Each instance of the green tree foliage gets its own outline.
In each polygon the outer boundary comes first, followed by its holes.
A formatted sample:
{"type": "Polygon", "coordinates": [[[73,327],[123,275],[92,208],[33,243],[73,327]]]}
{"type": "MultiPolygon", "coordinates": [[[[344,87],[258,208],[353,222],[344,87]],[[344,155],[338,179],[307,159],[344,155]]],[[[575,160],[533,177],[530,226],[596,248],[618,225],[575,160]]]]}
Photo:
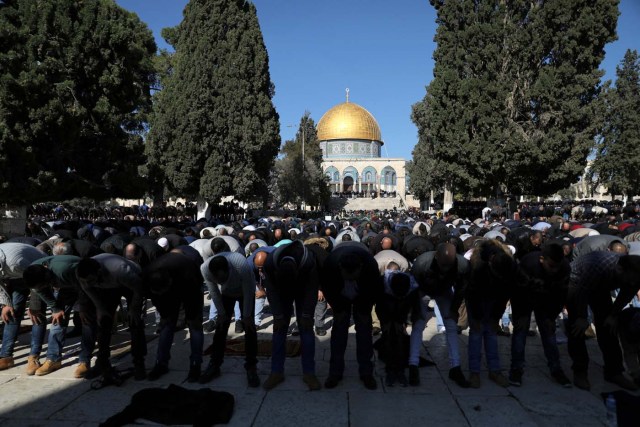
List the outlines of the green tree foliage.
{"type": "Polygon", "coordinates": [[[254,5],[244,0],[190,0],[184,11],[184,18],[180,25],[162,33],[175,49],[170,70],[162,80],[162,89],[155,98],[147,151],[150,170],[163,171],[167,188],[176,195],[199,197],[210,202],[218,202],[223,196],[232,195],[241,200],[249,201],[267,196],[267,180],[280,144],[278,116],[272,102],[274,88],[269,75],[267,52],[263,40],[254,5]]]}
{"type": "Polygon", "coordinates": [[[108,0],[8,0],[0,4],[0,200],[13,203],[71,198],[81,196],[100,198],[117,196],[130,197],[143,195],[144,182],[137,178],[137,166],[144,162],[143,149],[144,118],[151,104],[150,87],[154,77],[153,58],[156,47],[151,31],[132,13],[126,11],[108,0]]]}
{"type": "Polygon", "coordinates": [[[621,63],[616,69],[616,80],[615,87],[607,86],[604,92],[603,101],[603,108],[604,123],[598,138],[596,148],[596,156],[589,169],[591,180],[597,185],[604,185],[612,195],[634,196],[640,194],[640,63],[637,50],[627,50],[621,63]]]}
{"type": "Polygon", "coordinates": [[[434,77],[423,100],[413,107],[412,118],[418,127],[419,141],[413,152],[414,164],[410,167],[411,189],[419,198],[425,198],[431,189],[439,190],[446,186],[460,193],[482,196],[494,195],[499,190],[520,194],[548,195],[576,181],[583,171],[596,133],[595,106],[603,73],[598,68],[604,56],[604,45],[614,39],[618,13],[617,1],[605,0],[476,1],[472,0],[451,1],[430,0],[438,13],[437,24],[434,77]]]}
{"type": "Polygon", "coordinates": [[[322,153],[317,138],[316,126],[308,111],[301,118],[295,139],[286,141],[281,150],[283,157],[276,161],[276,174],[278,201],[284,203],[293,203],[300,207],[303,201],[309,206],[320,206],[326,204],[330,195],[328,190],[327,181],[321,169],[322,153]]]}

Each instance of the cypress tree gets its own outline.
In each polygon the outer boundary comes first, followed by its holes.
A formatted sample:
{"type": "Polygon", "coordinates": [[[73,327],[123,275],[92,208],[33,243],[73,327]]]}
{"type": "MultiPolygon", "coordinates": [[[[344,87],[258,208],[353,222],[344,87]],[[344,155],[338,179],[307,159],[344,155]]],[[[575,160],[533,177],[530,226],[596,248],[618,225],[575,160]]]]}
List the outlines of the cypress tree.
{"type": "Polygon", "coordinates": [[[603,98],[604,104],[604,123],[599,136],[596,148],[596,156],[590,168],[591,180],[597,185],[604,185],[612,195],[622,195],[626,197],[640,194],[640,63],[637,50],[627,50],[621,64],[616,67],[616,78],[615,87],[607,87],[603,98]]]}
{"type": "Polygon", "coordinates": [[[278,116],[272,103],[274,88],[269,76],[268,57],[253,4],[244,0],[191,0],[185,8],[183,21],[175,28],[163,33],[174,46],[171,71],[162,82],[163,90],[156,96],[147,151],[150,168],[164,173],[166,187],[176,195],[198,197],[209,202],[217,202],[224,196],[231,195],[246,201],[266,197],[269,175],[280,144],[278,116]]]}
{"type": "Polygon", "coordinates": [[[438,13],[437,24],[434,77],[423,100],[413,107],[412,118],[418,127],[419,141],[413,152],[413,163],[410,167],[411,190],[423,199],[431,189],[452,188],[458,193],[486,196],[502,191],[518,194],[547,195],[576,181],[583,171],[597,130],[596,105],[602,74],[598,67],[604,56],[604,45],[614,39],[618,13],[616,1],[559,0],[530,2],[524,0],[484,2],[472,0],[453,1],[431,0],[438,13]]]}
{"type": "Polygon", "coordinates": [[[294,140],[287,140],[281,150],[282,157],[276,161],[276,169],[277,191],[279,202],[286,203],[293,203],[300,207],[303,202],[312,206],[319,206],[325,204],[330,196],[326,180],[321,168],[322,154],[317,138],[317,133],[315,123],[307,110],[300,120],[299,126],[294,140]]]}
{"type": "Polygon", "coordinates": [[[65,199],[84,196],[96,198],[141,196],[144,191],[143,182],[137,178],[137,166],[144,162],[142,134],[145,130],[145,115],[150,106],[150,86],[155,75],[152,60],[156,47],[151,31],[134,14],[126,11],[108,0],[7,0],[0,4],[0,201],[22,204],[27,202],[65,199]]]}

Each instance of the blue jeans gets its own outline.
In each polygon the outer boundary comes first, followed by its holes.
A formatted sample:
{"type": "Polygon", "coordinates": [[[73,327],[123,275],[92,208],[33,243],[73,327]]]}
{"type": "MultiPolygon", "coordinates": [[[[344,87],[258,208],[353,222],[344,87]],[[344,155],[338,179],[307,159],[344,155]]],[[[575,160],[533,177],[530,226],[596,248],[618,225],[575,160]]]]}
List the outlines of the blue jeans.
{"type": "Polygon", "coordinates": [[[46,358],[53,361],[60,361],[62,358],[62,351],[64,347],[64,343],[67,327],[72,315],[73,308],[78,298],[78,294],[76,290],[72,288],[62,288],[53,293],[56,300],[56,306],[61,307],[64,312],[64,317],[61,323],[56,325],[52,325],[49,331],[48,344],[46,358]]]}
{"type": "Polygon", "coordinates": [[[451,368],[456,367],[461,365],[461,360],[458,336],[457,331],[457,321],[450,317],[450,310],[454,295],[453,289],[449,289],[447,293],[435,297],[436,305],[441,309],[444,314],[443,324],[444,324],[446,330],[445,335],[446,335],[449,359],[451,368]]]}
{"type": "MultiPolygon", "coordinates": [[[[217,309],[214,303],[211,301],[209,312],[209,320],[214,320],[217,316],[217,309]]],[[[234,306],[234,316],[236,320],[241,320],[241,314],[240,309],[239,302],[236,302],[234,306]]],[[[262,306],[260,312],[260,319],[261,321],[262,309],[264,306],[264,300],[263,298],[262,306]]],[[[257,310],[258,304],[256,299],[256,319],[258,318],[257,310]]],[[[260,323],[258,320],[256,320],[256,325],[260,323]]]]}
{"type": "Polygon", "coordinates": [[[479,321],[477,327],[474,327],[474,322],[470,319],[471,328],[470,328],[468,344],[469,372],[474,373],[479,373],[481,368],[482,348],[483,340],[484,342],[485,355],[487,360],[487,365],[490,371],[499,371],[501,368],[498,354],[497,335],[495,330],[495,326],[486,321],[479,321]]]}
{"type": "Polygon", "coordinates": [[[423,332],[425,328],[428,314],[428,302],[423,296],[420,301],[421,311],[421,316],[417,319],[413,320],[411,329],[408,362],[409,365],[419,366],[420,353],[423,342],[423,332]]]}
{"type": "MultiPolygon", "coordinates": [[[[11,294],[15,317],[5,324],[2,340],[2,346],[0,352],[0,357],[12,357],[13,353],[15,342],[19,332],[21,322],[26,310],[26,301],[30,291],[23,283],[21,279],[9,280],[8,289],[11,294]]],[[[41,352],[47,327],[44,312],[39,315],[40,324],[33,324],[31,333],[30,356],[38,356],[41,352]]]]}
{"type": "MultiPolygon", "coordinates": [[[[262,316],[266,302],[267,298],[266,297],[264,298],[257,298],[255,301],[255,316],[254,321],[256,326],[260,325],[262,320],[262,316]]],[[[235,304],[238,310],[239,312],[239,304],[235,304]]]]}

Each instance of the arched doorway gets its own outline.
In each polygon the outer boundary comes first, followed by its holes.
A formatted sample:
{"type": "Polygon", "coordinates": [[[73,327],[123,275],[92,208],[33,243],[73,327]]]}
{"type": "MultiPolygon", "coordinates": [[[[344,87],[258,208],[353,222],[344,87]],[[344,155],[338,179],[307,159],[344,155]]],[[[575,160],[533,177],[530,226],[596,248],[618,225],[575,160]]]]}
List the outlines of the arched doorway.
{"type": "Polygon", "coordinates": [[[353,177],[349,176],[346,176],[343,181],[343,192],[347,193],[350,192],[354,191],[354,181],[353,177]]]}

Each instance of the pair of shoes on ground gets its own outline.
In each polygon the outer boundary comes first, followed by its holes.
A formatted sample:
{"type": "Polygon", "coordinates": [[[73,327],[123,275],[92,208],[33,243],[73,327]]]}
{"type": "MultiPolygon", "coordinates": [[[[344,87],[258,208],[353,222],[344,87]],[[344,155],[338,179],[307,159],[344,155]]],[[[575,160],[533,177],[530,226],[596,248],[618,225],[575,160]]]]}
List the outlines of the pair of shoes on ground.
{"type": "MultiPolygon", "coordinates": [[[[566,388],[571,388],[572,386],[571,382],[564,373],[562,369],[554,369],[550,374],[554,381],[560,385],[566,388]]],[[[508,378],[509,384],[518,387],[522,386],[523,369],[511,369],[508,378]]]]}
{"type": "MultiPolygon", "coordinates": [[[[377,383],[375,379],[372,374],[369,374],[365,375],[361,375],[360,378],[361,381],[367,390],[373,390],[377,389],[377,383]]],[[[404,377],[404,372],[403,375],[404,377]]],[[[406,377],[405,380],[406,382],[406,377]]]]}
{"type": "Polygon", "coordinates": [[[387,373],[385,379],[385,385],[389,387],[394,386],[396,382],[400,384],[403,388],[408,386],[408,381],[405,375],[403,370],[394,372],[392,371],[387,373]]]}
{"type": "Polygon", "coordinates": [[[324,387],[328,389],[332,389],[336,387],[342,379],[342,376],[334,375],[330,374],[327,378],[324,384],[324,387]]]}
{"type": "MultiPolygon", "coordinates": [[[[262,385],[265,390],[271,390],[284,381],[285,378],[283,373],[272,372],[262,385]]],[[[303,381],[307,386],[310,391],[315,391],[321,389],[321,385],[315,374],[311,373],[304,373],[303,376],[303,381]]]]}
{"type": "Polygon", "coordinates": [[[155,365],[147,375],[147,379],[150,381],[155,381],[169,372],[169,369],[167,365],[159,363],[156,363],[155,365]]]}
{"type": "Polygon", "coordinates": [[[211,363],[209,363],[206,369],[202,373],[197,381],[201,384],[204,384],[209,382],[214,379],[220,377],[221,373],[220,367],[211,363]]]}
{"type": "MultiPolygon", "coordinates": [[[[499,371],[489,371],[488,378],[499,386],[504,387],[509,387],[509,380],[499,371]]],[[[469,387],[477,389],[481,387],[481,383],[480,374],[476,372],[472,372],[469,377],[469,387]]]]}
{"type": "Polygon", "coordinates": [[[465,377],[460,366],[457,366],[452,368],[449,371],[448,377],[453,381],[459,386],[463,388],[467,388],[471,387],[469,382],[465,377]]]}
{"type": "Polygon", "coordinates": [[[505,377],[501,371],[490,371],[488,375],[488,378],[496,384],[501,387],[507,387],[510,385],[509,380],[505,377]]]}

